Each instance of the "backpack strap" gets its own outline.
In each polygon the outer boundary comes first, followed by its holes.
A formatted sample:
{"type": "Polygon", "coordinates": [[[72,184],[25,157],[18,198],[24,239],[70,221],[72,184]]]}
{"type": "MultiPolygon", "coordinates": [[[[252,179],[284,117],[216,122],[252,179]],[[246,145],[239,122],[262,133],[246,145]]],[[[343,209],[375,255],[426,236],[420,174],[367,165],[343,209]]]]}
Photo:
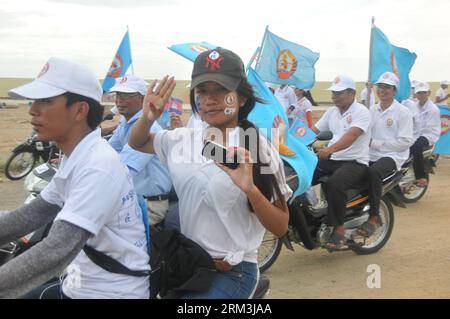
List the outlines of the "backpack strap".
{"type": "Polygon", "coordinates": [[[98,251],[93,248],[89,246],[85,245],[83,248],[83,250],[90,260],[98,266],[107,271],[112,273],[128,275],[138,277],[143,277],[151,275],[151,271],[147,270],[143,271],[143,270],[139,271],[131,270],[122,264],[111,257],[102,252],[98,251]]]}

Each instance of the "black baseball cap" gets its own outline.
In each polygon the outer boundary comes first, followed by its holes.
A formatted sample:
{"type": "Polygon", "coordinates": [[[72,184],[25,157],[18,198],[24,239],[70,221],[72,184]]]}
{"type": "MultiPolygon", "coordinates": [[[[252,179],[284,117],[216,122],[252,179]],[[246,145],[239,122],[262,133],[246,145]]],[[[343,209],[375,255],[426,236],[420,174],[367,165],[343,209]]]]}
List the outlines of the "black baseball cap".
{"type": "Polygon", "coordinates": [[[203,52],[196,58],[191,78],[191,91],[197,86],[202,83],[210,81],[218,83],[227,89],[233,91],[237,89],[242,80],[246,77],[244,69],[244,65],[240,57],[231,51],[220,47],[203,52]]]}

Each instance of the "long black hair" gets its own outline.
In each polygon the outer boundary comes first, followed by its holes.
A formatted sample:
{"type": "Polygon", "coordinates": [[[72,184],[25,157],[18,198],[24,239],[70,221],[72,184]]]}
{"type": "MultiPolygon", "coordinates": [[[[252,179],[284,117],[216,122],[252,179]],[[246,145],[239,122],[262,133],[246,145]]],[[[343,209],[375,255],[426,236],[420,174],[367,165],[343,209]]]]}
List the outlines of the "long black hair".
{"type": "MultiPolygon", "coordinates": [[[[281,200],[282,196],[279,185],[274,173],[268,174],[262,174],[263,167],[267,167],[270,165],[261,161],[260,154],[260,143],[258,130],[254,124],[247,119],[248,115],[254,108],[256,103],[267,103],[263,100],[256,96],[252,86],[245,77],[244,77],[236,90],[239,94],[247,99],[244,105],[239,108],[238,117],[238,126],[243,129],[244,132],[249,129],[255,130],[257,138],[256,141],[256,148],[257,154],[252,154],[252,157],[257,159],[253,166],[253,177],[254,183],[266,198],[270,201],[277,199],[281,200]]],[[[190,101],[192,112],[198,114],[198,107],[195,98],[194,89],[191,89],[190,96],[190,101]]],[[[250,150],[250,137],[244,134],[243,148],[250,150]]],[[[251,210],[253,210],[250,204],[249,205],[251,210]]]]}

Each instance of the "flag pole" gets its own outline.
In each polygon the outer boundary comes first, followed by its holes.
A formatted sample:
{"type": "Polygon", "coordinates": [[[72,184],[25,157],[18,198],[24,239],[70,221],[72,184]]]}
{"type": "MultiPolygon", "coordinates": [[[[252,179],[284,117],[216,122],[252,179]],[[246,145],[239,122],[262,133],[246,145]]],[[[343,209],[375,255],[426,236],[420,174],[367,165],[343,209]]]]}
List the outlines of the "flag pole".
{"type": "Polygon", "coordinates": [[[265,31],[262,42],[260,47],[260,51],[258,57],[257,56],[257,61],[255,66],[255,70],[256,70],[259,64],[261,56],[263,49],[263,47],[267,33],[268,29],[268,25],[266,25],[265,31]]]}
{"type": "Polygon", "coordinates": [[[251,66],[253,63],[257,58],[260,52],[260,47],[257,47],[250,60],[247,65],[246,69],[248,70],[251,66]]]}
{"type": "MultiPolygon", "coordinates": [[[[370,81],[370,78],[372,70],[372,60],[373,40],[373,31],[375,18],[376,17],[372,16],[371,23],[370,43],[369,56],[369,69],[368,73],[367,82],[370,81]]],[[[365,106],[370,109],[370,103],[372,91],[372,88],[368,87],[367,88],[367,94],[365,100],[365,106]]]]}
{"type": "Polygon", "coordinates": [[[369,55],[369,67],[368,76],[368,80],[370,80],[370,76],[372,71],[372,60],[373,42],[373,30],[375,26],[374,21],[375,23],[375,18],[376,17],[372,16],[371,23],[370,44],[369,55]]]}
{"type": "Polygon", "coordinates": [[[133,60],[131,52],[131,43],[129,31],[129,27],[127,24],[127,30],[129,42],[130,46],[129,44],[130,51],[131,67],[132,75],[134,75],[134,69],[133,60]]]}

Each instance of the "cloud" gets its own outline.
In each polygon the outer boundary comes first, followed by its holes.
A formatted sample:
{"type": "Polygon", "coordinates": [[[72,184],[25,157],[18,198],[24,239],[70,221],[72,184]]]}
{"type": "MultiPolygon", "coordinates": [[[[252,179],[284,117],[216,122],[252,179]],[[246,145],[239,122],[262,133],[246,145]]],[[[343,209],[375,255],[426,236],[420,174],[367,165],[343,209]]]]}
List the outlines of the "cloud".
{"type": "Polygon", "coordinates": [[[270,0],[247,1],[239,0],[230,0],[223,2],[200,0],[183,1],[179,0],[162,1],[158,0],[3,0],[0,12],[0,60],[0,76],[34,76],[44,62],[52,55],[76,59],[91,66],[100,77],[104,76],[128,25],[130,30],[131,43],[135,72],[147,78],[158,77],[170,72],[180,79],[189,79],[192,65],[166,48],[172,44],[193,41],[206,41],[229,48],[241,56],[246,63],[260,43],[267,24],[275,34],[321,53],[317,65],[317,80],[330,80],[338,73],[346,73],[358,80],[364,80],[367,76],[371,17],[376,15],[376,23],[395,45],[408,48],[419,55],[414,69],[415,77],[427,80],[446,78],[448,71],[448,56],[450,56],[449,31],[446,25],[450,2],[445,0],[434,0],[431,5],[427,0],[348,0],[344,1],[322,0],[306,2],[274,2],[270,0]]]}

